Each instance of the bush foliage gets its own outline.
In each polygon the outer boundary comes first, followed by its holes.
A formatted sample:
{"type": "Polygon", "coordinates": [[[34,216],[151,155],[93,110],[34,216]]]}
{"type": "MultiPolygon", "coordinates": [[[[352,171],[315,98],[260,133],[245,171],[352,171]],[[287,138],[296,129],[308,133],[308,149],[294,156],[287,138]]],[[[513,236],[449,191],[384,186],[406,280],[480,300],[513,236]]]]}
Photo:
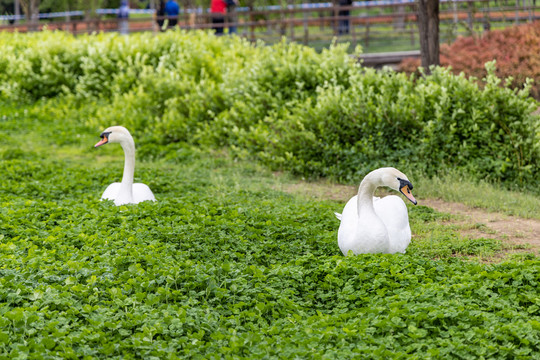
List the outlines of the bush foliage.
{"type": "Polygon", "coordinates": [[[111,124],[122,124],[138,134],[141,154],[145,156],[175,156],[175,150],[186,144],[213,147],[227,147],[238,156],[252,156],[275,168],[286,169],[305,176],[327,176],[347,181],[354,181],[374,167],[392,165],[410,173],[416,170],[428,174],[435,174],[451,167],[461,169],[481,178],[501,180],[508,183],[526,182],[538,176],[540,144],[538,118],[531,115],[537,104],[528,97],[528,86],[518,92],[500,84],[493,65],[488,65],[484,87],[444,69],[436,69],[431,76],[415,77],[389,71],[380,72],[362,67],[351,59],[344,46],[335,46],[319,54],[309,48],[284,42],[271,47],[247,42],[237,37],[217,38],[206,33],[167,32],[158,36],[143,34],[126,37],[110,34],[75,38],[64,33],[0,34],[0,91],[2,97],[11,101],[30,101],[61,96],[51,107],[60,117],[85,123],[98,131],[111,124]]]}

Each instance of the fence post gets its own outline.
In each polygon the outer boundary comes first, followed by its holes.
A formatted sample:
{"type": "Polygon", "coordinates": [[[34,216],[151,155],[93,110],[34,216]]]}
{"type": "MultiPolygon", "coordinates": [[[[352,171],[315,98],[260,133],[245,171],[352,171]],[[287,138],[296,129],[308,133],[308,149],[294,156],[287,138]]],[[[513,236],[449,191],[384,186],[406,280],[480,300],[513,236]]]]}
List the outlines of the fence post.
{"type": "Polygon", "coordinates": [[[415,23],[413,22],[411,23],[410,24],[410,29],[411,45],[414,46],[415,44],[415,34],[418,33],[418,29],[415,29],[415,23]]]}
{"type": "Polygon", "coordinates": [[[473,5],[471,1],[469,1],[467,2],[468,6],[468,12],[467,10],[468,19],[468,25],[472,36],[474,33],[473,10],[473,5]]]}
{"type": "Polygon", "coordinates": [[[268,15],[264,17],[264,22],[266,29],[266,34],[271,35],[273,34],[273,31],[277,29],[278,25],[276,24],[272,24],[272,19],[270,15],[268,15]]]}
{"type": "Polygon", "coordinates": [[[457,37],[458,29],[458,16],[457,5],[456,0],[454,0],[452,1],[453,9],[453,22],[452,35],[454,39],[457,37]]]}
{"type": "Polygon", "coordinates": [[[484,32],[489,31],[491,27],[490,20],[490,9],[489,0],[487,3],[487,6],[484,12],[484,32]]]}
{"type": "Polygon", "coordinates": [[[193,12],[189,14],[189,21],[188,19],[189,25],[189,29],[191,29],[195,28],[196,22],[196,14],[197,13],[193,12]]]}
{"type": "Polygon", "coordinates": [[[338,32],[338,23],[337,19],[338,15],[338,6],[337,8],[334,2],[333,4],[333,22],[332,20],[334,34],[335,36],[338,32]]]}
{"type": "Polygon", "coordinates": [[[278,24],[279,28],[279,32],[280,36],[285,36],[286,34],[287,28],[286,30],[287,25],[286,20],[286,14],[284,9],[280,9],[279,15],[280,19],[280,23],[278,24]]]}
{"type": "Polygon", "coordinates": [[[295,15],[294,11],[288,11],[290,15],[290,18],[288,18],[290,27],[290,35],[291,41],[294,41],[295,38],[294,29],[295,24],[294,19],[295,21],[294,16],[295,15]]]}
{"type": "Polygon", "coordinates": [[[365,44],[366,48],[369,47],[369,39],[370,23],[369,19],[366,19],[366,23],[365,38],[365,44]]]}
{"type": "Polygon", "coordinates": [[[255,33],[254,18],[253,13],[253,9],[254,8],[250,7],[249,19],[250,25],[250,37],[252,42],[256,42],[255,33]]]}
{"type": "Polygon", "coordinates": [[[303,17],[304,35],[304,45],[308,45],[309,43],[309,34],[308,19],[308,15],[305,9],[303,9],[303,17]]]}
{"type": "Polygon", "coordinates": [[[349,16],[350,30],[351,31],[352,43],[353,48],[355,48],[357,44],[356,34],[355,29],[355,17],[353,16],[349,16]]]}
{"type": "Polygon", "coordinates": [[[14,10],[15,18],[14,22],[15,24],[19,24],[20,8],[19,0],[14,0],[14,10]]]}

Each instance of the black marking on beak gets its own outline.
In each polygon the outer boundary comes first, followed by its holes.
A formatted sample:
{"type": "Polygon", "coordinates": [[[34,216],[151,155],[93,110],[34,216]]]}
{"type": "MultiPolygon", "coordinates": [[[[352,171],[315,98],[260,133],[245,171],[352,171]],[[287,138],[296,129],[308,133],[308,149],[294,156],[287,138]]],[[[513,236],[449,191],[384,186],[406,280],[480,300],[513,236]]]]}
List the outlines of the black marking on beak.
{"type": "Polygon", "coordinates": [[[100,135],[100,137],[102,140],[98,142],[95,146],[95,148],[96,148],[103,145],[107,144],[109,140],[109,136],[111,132],[102,132],[100,135]]]}
{"type": "Polygon", "coordinates": [[[413,186],[411,182],[407,180],[399,178],[396,178],[400,181],[399,191],[406,197],[415,205],[418,203],[412,194],[411,191],[413,188],[413,186]]]}
{"type": "Polygon", "coordinates": [[[407,180],[399,178],[396,178],[399,180],[400,184],[400,189],[407,185],[408,185],[409,189],[412,190],[413,188],[413,186],[411,182],[407,180]]]}

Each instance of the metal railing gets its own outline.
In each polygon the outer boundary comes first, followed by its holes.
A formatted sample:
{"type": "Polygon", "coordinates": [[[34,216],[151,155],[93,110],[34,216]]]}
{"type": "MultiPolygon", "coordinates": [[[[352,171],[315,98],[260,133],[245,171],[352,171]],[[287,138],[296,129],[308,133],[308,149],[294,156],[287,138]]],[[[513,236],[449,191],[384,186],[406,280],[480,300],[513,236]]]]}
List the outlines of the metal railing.
{"type": "MultiPolygon", "coordinates": [[[[235,12],[225,15],[223,19],[218,19],[219,15],[209,13],[200,9],[187,9],[175,18],[158,17],[151,11],[138,11],[139,16],[131,16],[126,24],[122,19],[102,17],[90,20],[42,21],[35,25],[34,31],[45,28],[69,31],[75,34],[124,30],[129,32],[146,31],[162,31],[167,29],[171,22],[177,22],[176,26],[186,30],[206,30],[223,28],[225,34],[233,32],[252,41],[262,40],[268,43],[280,42],[283,37],[315,47],[325,47],[334,41],[341,42],[348,42],[353,46],[362,45],[367,52],[399,50],[413,50],[419,48],[416,18],[416,4],[414,0],[357,1],[350,6],[336,6],[331,3],[303,4],[281,7],[277,6],[252,9],[238,7],[235,12]]],[[[538,20],[538,7],[533,0],[515,1],[462,0],[456,1],[440,1],[440,37],[442,42],[450,42],[460,35],[478,35],[488,30],[538,20]]],[[[22,23],[15,25],[0,25],[0,31],[29,31],[29,24],[22,23]]],[[[103,14],[114,14],[114,9],[102,9],[103,14]]]]}

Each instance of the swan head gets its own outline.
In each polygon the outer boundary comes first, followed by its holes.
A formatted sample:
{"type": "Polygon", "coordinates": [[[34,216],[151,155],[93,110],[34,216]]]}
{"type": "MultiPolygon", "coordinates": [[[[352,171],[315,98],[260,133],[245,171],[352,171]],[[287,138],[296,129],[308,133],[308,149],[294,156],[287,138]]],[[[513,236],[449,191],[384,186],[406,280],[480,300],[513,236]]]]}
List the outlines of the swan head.
{"type": "Polygon", "coordinates": [[[418,204],[412,193],[413,186],[405,174],[394,168],[383,168],[382,171],[381,181],[381,185],[387,186],[401,193],[409,200],[415,205],[418,204]]]}
{"type": "Polygon", "coordinates": [[[100,135],[101,140],[95,144],[95,148],[104,145],[108,143],[122,143],[131,139],[132,139],[131,135],[128,130],[124,127],[120,126],[113,126],[104,130],[100,135]]]}

